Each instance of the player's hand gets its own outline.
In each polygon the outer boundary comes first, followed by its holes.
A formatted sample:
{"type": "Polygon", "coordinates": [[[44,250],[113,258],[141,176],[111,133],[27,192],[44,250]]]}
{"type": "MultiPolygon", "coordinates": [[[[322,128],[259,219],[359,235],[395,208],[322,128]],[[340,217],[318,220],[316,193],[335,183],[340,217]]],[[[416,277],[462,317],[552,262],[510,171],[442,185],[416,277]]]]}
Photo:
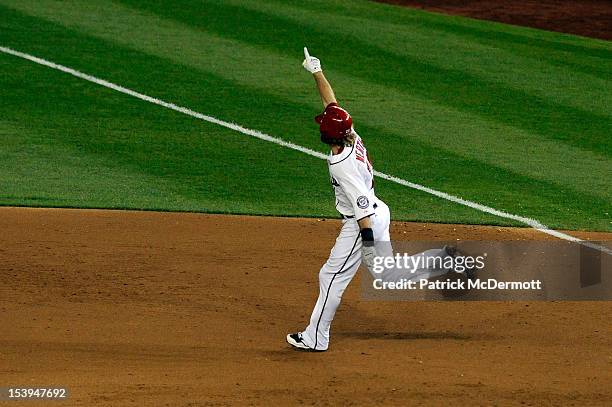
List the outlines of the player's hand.
{"type": "Polygon", "coordinates": [[[304,56],[305,58],[302,64],[305,70],[306,69],[309,73],[313,74],[322,71],[321,64],[320,60],[317,58],[309,55],[309,53],[306,47],[304,47],[304,56]]]}
{"type": "Polygon", "coordinates": [[[362,261],[365,265],[370,273],[373,277],[376,273],[374,270],[374,266],[376,255],[377,257],[375,246],[365,246],[365,244],[362,248],[362,261]]]}

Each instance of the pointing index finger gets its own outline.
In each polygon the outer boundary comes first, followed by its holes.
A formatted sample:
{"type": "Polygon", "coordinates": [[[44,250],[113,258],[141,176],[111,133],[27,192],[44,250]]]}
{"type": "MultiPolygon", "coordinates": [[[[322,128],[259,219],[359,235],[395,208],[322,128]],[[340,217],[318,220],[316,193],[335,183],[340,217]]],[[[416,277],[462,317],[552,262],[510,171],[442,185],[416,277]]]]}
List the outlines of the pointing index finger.
{"type": "Polygon", "coordinates": [[[304,47],[304,55],[306,60],[309,60],[310,57],[307,47],[304,47]]]}

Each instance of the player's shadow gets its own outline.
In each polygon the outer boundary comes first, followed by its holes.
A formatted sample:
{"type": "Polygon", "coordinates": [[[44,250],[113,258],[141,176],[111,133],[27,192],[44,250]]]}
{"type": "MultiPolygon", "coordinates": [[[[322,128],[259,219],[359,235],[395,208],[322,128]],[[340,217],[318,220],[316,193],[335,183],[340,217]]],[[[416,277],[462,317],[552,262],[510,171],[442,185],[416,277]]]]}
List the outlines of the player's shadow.
{"type": "Polygon", "coordinates": [[[338,337],[343,337],[357,339],[376,339],[399,340],[424,340],[428,339],[445,340],[469,340],[473,337],[455,332],[445,331],[447,332],[341,332],[343,333],[338,332],[334,335],[338,337]]]}

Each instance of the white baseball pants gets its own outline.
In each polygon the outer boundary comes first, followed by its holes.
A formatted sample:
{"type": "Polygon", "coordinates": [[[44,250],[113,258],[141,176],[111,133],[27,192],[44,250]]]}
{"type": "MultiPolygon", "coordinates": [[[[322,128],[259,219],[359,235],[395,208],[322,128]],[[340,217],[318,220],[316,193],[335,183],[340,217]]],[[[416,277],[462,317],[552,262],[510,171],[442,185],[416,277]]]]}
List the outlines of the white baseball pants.
{"type": "MultiPolygon", "coordinates": [[[[306,345],[315,350],[327,350],[329,343],[331,324],[344,292],[346,288],[355,275],[362,261],[360,228],[355,218],[343,220],[343,225],[328,259],[319,271],[319,295],[310,319],[310,323],[302,334],[302,338],[306,345]]],[[[382,256],[393,255],[389,234],[390,214],[389,207],[383,202],[378,200],[375,214],[371,217],[374,236],[376,242],[378,255],[382,256]],[[384,253],[380,253],[380,246],[378,242],[389,242],[388,245],[381,245],[389,249],[383,249],[384,253]]],[[[418,269],[408,279],[432,278],[445,274],[448,270],[434,270],[418,269]]],[[[386,281],[392,281],[407,277],[404,271],[396,276],[393,270],[389,270],[383,274],[375,276],[386,281]]],[[[444,249],[432,249],[414,256],[434,256],[443,255],[444,249]]]]}

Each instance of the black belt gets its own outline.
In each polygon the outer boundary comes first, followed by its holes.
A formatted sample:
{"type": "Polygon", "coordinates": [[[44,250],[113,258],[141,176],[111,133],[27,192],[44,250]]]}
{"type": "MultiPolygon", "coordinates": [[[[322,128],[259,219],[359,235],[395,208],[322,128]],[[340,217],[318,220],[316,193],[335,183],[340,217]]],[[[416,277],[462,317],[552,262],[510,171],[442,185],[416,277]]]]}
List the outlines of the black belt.
{"type": "MultiPolygon", "coordinates": [[[[350,216],[341,214],[342,218],[345,219],[352,219],[356,217],[353,215],[350,216]]],[[[374,209],[377,209],[378,205],[375,203],[373,206],[374,209]]]]}

